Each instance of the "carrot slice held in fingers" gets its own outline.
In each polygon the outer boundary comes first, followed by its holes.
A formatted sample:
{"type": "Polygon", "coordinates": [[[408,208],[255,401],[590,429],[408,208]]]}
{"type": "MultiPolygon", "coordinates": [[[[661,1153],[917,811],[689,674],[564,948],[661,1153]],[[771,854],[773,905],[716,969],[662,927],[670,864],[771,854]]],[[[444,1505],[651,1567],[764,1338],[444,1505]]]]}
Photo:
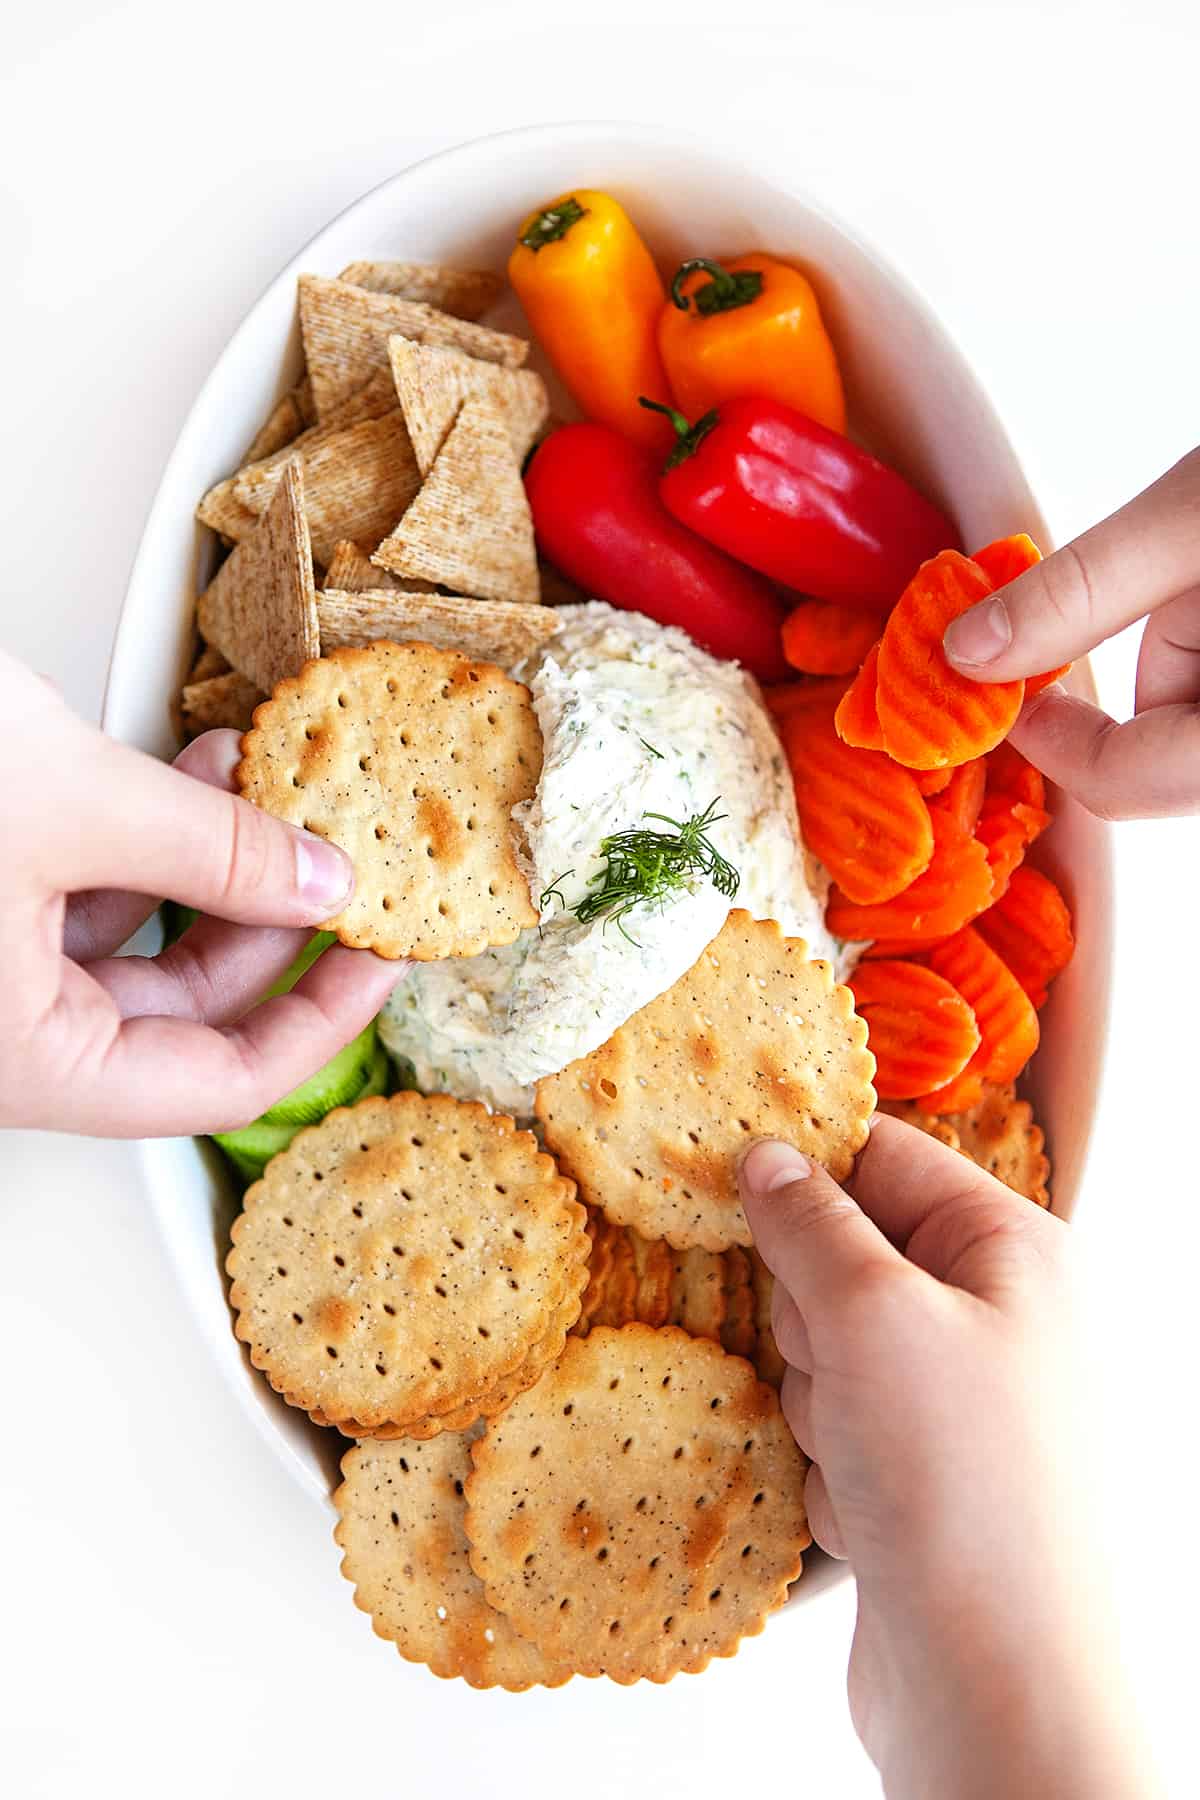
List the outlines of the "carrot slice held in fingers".
{"type": "Polygon", "coordinates": [[[1036,1050],[1039,1040],[1038,1018],[1030,998],[1001,957],[988,945],[978,931],[968,926],[929,954],[929,966],[951,984],[971,1006],[981,1035],[981,1043],[962,1073],[953,1083],[920,1097],[922,1108],[933,1113],[963,1110],[963,1085],[972,1076],[1001,1083],[1015,1081],[1036,1050]]]}
{"type": "Polygon", "coordinates": [[[944,551],[921,566],[889,616],[879,650],[876,705],[888,753],[909,768],[928,769],[957,766],[991,750],[1005,738],[1019,714],[1024,695],[1023,680],[992,683],[972,681],[952,668],[943,651],[942,639],[950,622],[992,592],[992,583],[972,560],[954,551],[944,551]]]}
{"type": "MultiPolygon", "coordinates": [[[[980,565],[996,590],[1012,581],[1042,560],[1041,552],[1028,534],[1019,533],[998,540],[973,553],[971,560],[980,565]]],[[[1030,698],[1052,682],[1060,679],[1070,671],[1071,663],[1026,679],[1025,699],[1030,698]]]]}
{"type": "Polygon", "coordinates": [[[858,670],[883,630],[882,616],[869,610],[816,599],[806,599],[795,608],[785,621],[782,630],[783,653],[787,661],[798,670],[819,676],[850,674],[858,670]]]}
{"type": "Polygon", "coordinates": [[[992,897],[992,876],[983,846],[964,832],[946,812],[929,809],[935,851],[926,869],[904,890],[876,905],[855,903],[840,883],[832,889],[826,911],[826,924],[835,935],[848,940],[897,939],[929,944],[953,934],[987,907],[992,897]]]}
{"type": "Polygon", "coordinates": [[[978,758],[955,769],[945,787],[932,801],[933,805],[949,813],[966,833],[972,833],[978,821],[984,800],[987,772],[985,759],[978,758]]]}
{"type": "Polygon", "coordinates": [[[793,713],[782,725],[782,736],[793,777],[800,823],[807,845],[825,865],[845,893],[861,904],[885,901],[907,887],[926,868],[934,852],[934,836],[929,811],[910,774],[879,752],[851,748],[836,735],[832,705],[814,706],[793,713]]]}
{"type": "Polygon", "coordinates": [[[913,1098],[952,1081],[965,1067],[982,1042],[971,1006],[949,982],[928,968],[904,961],[874,961],[860,964],[849,982],[857,1010],[868,1025],[868,1046],[876,1058],[875,1090],[882,1099],[913,1098]]]}
{"type": "Polygon", "coordinates": [[[835,720],[837,732],[845,743],[858,748],[882,751],[885,745],[876,707],[876,691],[879,645],[878,641],[869,649],[858,673],[846,691],[837,709],[835,720]]]}
{"type": "Polygon", "coordinates": [[[1037,1008],[1044,1003],[1050,981],[1069,963],[1075,947],[1070,910],[1056,884],[1039,871],[1023,865],[1015,871],[1004,895],[976,921],[976,930],[1003,960],[1037,1008]]]}

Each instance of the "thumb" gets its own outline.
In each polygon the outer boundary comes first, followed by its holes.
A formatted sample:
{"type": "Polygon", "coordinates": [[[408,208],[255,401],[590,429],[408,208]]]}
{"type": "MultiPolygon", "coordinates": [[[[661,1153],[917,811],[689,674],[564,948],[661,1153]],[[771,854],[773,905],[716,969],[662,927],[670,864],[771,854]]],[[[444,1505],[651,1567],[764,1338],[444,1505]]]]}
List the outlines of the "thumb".
{"type": "Polygon", "coordinates": [[[1192,587],[1200,571],[1200,554],[1196,549],[1195,520],[1200,501],[1200,451],[1194,451],[1127,505],[951,622],[943,644],[950,663],[970,678],[994,681],[1031,677],[1085,655],[1109,637],[1192,587]]]}
{"type": "Polygon", "coordinates": [[[810,1328],[840,1316],[851,1293],[866,1279],[904,1271],[908,1265],[875,1225],[823,1169],[789,1145],[775,1140],[754,1145],[743,1158],[739,1170],[740,1195],[757,1247],[771,1271],[791,1295],[810,1328]]]}

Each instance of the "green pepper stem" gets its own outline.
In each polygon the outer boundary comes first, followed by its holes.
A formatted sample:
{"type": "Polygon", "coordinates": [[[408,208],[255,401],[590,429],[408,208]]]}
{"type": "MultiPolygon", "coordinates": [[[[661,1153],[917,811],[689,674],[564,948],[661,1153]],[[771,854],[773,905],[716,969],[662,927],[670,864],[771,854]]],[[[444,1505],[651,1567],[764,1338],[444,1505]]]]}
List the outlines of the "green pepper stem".
{"type": "Polygon", "coordinates": [[[646,409],[661,413],[670,420],[675,431],[677,441],[664,466],[665,473],[678,466],[693,454],[703,440],[719,422],[719,412],[715,407],[697,420],[694,424],[690,424],[684,414],[669,406],[656,402],[644,396],[639,396],[639,404],[646,409]]]}
{"type": "Polygon", "coordinates": [[[693,258],[683,261],[675,275],[670,288],[671,298],[676,307],[686,312],[693,301],[699,314],[704,317],[738,308],[749,303],[761,294],[763,286],[763,274],[756,270],[731,271],[712,259],[693,258]],[[690,296],[683,293],[682,284],[688,275],[699,270],[707,272],[712,279],[697,288],[690,296]]]}
{"type": "Polygon", "coordinates": [[[586,215],[586,210],[572,197],[535,215],[519,240],[522,245],[536,252],[546,245],[562,238],[577,221],[586,215]]]}

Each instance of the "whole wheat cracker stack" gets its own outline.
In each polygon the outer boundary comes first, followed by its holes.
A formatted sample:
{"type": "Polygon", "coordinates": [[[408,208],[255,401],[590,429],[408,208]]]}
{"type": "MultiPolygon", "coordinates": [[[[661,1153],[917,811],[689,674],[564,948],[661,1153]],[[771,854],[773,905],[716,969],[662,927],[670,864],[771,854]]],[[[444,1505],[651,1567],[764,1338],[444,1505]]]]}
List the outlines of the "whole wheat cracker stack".
{"type": "Polygon", "coordinates": [[[756,1346],[754,1357],[755,1365],[760,1378],[779,1389],[787,1366],[779,1351],[773,1332],[772,1313],[774,1277],[755,1248],[748,1251],[751,1264],[755,1306],[756,1346]]]}
{"type": "MultiPolygon", "coordinates": [[[[404,424],[397,410],[337,431],[316,433],[290,447],[304,469],[307,515],[315,558],[327,565],[339,542],[347,538],[375,545],[395,520],[397,506],[403,510],[418,491],[419,477],[404,424]]],[[[281,463],[269,459],[243,472],[235,481],[235,496],[250,512],[267,506],[281,477],[281,463]]]]}
{"type": "Polygon", "coordinates": [[[343,539],[335,544],[326,569],[325,589],[345,594],[357,594],[363,592],[401,592],[418,590],[418,586],[377,567],[371,562],[370,557],[356,542],[343,539]]]}
{"type": "Polygon", "coordinates": [[[778,925],[736,909],[691,970],[617,1030],[604,1046],[537,1083],[536,1111],[548,1144],[578,1182],[583,1199],[648,1236],[662,1236],[678,1248],[720,1249],[752,1240],[735,1186],[738,1153],[757,1137],[783,1137],[842,1180],[865,1141],[875,1100],[866,1024],[855,1015],[850,991],[836,984],[829,963],[811,960],[802,940],[785,938],[778,925]]]}
{"type": "Polygon", "coordinates": [[[385,637],[395,641],[419,640],[444,649],[456,649],[509,670],[541,647],[561,626],[551,608],[435,594],[428,592],[403,594],[383,591],[351,593],[335,591],[327,573],[325,590],[316,596],[322,652],[343,646],[361,646],[385,637]]]}
{"type": "Polygon", "coordinates": [[[405,1660],[424,1664],[442,1678],[462,1677],[474,1688],[502,1687],[519,1693],[535,1685],[560,1686],[572,1676],[570,1662],[551,1662],[515,1631],[509,1621],[488,1604],[481,1582],[470,1567],[464,1487],[472,1468],[468,1443],[461,1435],[444,1434],[429,1444],[361,1442],[342,1458],[342,1483],[333,1496],[339,1519],[333,1537],[342,1550],[341,1572],[354,1586],[354,1603],[371,1617],[375,1634],[392,1643],[405,1660]]]}
{"type": "Polygon", "coordinates": [[[228,661],[215,647],[200,640],[198,649],[191,668],[186,678],[186,684],[199,684],[219,675],[228,673],[230,669],[228,661]]]}
{"type": "Polygon", "coordinates": [[[948,1116],[948,1122],[957,1134],[961,1151],[1011,1189],[1041,1207],[1048,1207],[1050,1164],[1044,1150],[1044,1134],[1034,1120],[1030,1103],[1016,1097],[1014,1086],[986,1082],[983,1098],[973,1109],[948,1116]]]}
{"type": "Polygon", "coordinates": [[[180,707],[183,726],[188,737],[214,728],[230,728],[242,731],[249,729],[255,707],[263,701],[265,694],[250,680],[234,670],[185,684],[182,689],[180,707]]]}
{"type": "Polygon", "coordinates": [[[235,548],[196,603],[200,633],[226,657],[233,668],[266,692],[317,654],[319,644],[310,542],[305,513],[305,487],[299,464],[289,462],[282,473],[277,492],[253,532],[235,548]]]}
{"type": "Polygon", "coordinates": [[[288,392],[278,401],[249,445],[242,459],[243,466],[273,455],[293,442],[307,427],[294,392],[288,392]]]}
{"type": "Polygon", "coordinates": [[[336,1110],[297,1135],[247,1192],[226,1263],[238,1337],[248,1344],[252,1361],[293,1404],[321,1412],[332,1424],[354,1420],[369,1429],[449,1412],[515,1370],[546,1331],[552,1316],[572,1284],[578,1295],[586,1246],[583,1208],[533,1137],[479,1104],[407,1091],[336,1110]]]}
{"type": "Polygon", "coordinates": [[[757,1633],[800,1572],[803,1551],[811,1541],[802,1500],[806,1465],[780,1410],[777,1396],[744,1361],[675,1328],[655,1329],[636,1324],[619,1331],[596,1326],[586,1338],[571,1337],[558,1363],[472,1446],[473,1471],[466,1484],[469,1557],[491,1604],[549,1658],[570,1660],[581,1674],[606,1674],[618,1682],[665,1681],[679,1671],[699,1672],[713,1656],[730,1656],[743,1636],[757,1633]]]}
{"type": "Polygon", "coordinates": [[[352,263],[340,272],[339,281],[376,292],[421,302],[462,319],[476,320],[496,302],[503,290],[503,279],[491,270],[461,270],[442,265],[397,261],[360,260],[352,263]]]}
{"type": "Polygon", "coordinates": [[[880,1110],[913,1126],[955,1151],[962,1150],[958,1132],[947,1116],[931,1115],[921,1110],[914,1100],[881,1100],[878,1105],[880,1110]]]}
{"type": "Polygon", "coordinates": [[[523,340],[459,318],[421,303],[311,274],[302,274],[298,280],[300,326],[318,420],[325,421],[334,407],[379,372],[388,370],[387,339],[397,333],[420,342],[457,348],[475,357],[517,368],[525,362],[529,345],[523,340]]]}
{"type": "Polygon", "coordinates": [[[721,1344],[727,1352],[753,1361],[757,1346],[757,1334],[755,1322],[755,1298],[749,1253],[738,1246],[732,1246],[723,1252],[725,1299],[725,1317],[721,1330],[721,1344]]]}
{"type": "MultiPolygon", "coordinates": [[[[578,1321],[587,1272],[581,1246],[558,1304],[551,1314],[548,1329],[514,1370],[457,1405],[401,1425],[367,1425],[356,1419],[338,1420],[337,1429],[345,1435],[357,1439],[389,1440],[403,1438],[426,1442],[442,1433],[462,1431],[503,1412],[517,1396],[531,1388],[561,1353],[568,1333],[578,1321]]],[[[314,1424],[325,1427],[333,1423],[320,1409],[309,1412],[314,1424]]]]}
{"type": "Polygon", "coordinates": [[[541,765],[541,738],[528,691],[493,665],[423,644],[379,642],[362,649],[337,649],[285,683],[257,710],[235,776],[240,793],[266,810],[342,846],[354,864],[357,885],[349,904],[325,925],[347,945],[417,960],[476,955],[489,946],[508,943],[539,919],[514,847],[513,807],[535,792],[541,765]]]}
{"type": "Polygon", "coordinates": [[[423,579],[478,598],[538,604],[540,596],[532,518],[509,433],[494,407],[484,396],[471,395],[466,400],[414,502],[373,554],[373,561],[401,575],[423,579]]]}
{"type": "Polygon", "coordinates": [[[422,475],[427,475],[452,427],[464,400],[470,395],[480,395],[491,402],[509,434],[517,462],[520,466],[550,413],[545,383],[535,371],[485,362],[456,350],[418,343],[397,334],[389,339],[389,354],[394,385],[422,475]]]}

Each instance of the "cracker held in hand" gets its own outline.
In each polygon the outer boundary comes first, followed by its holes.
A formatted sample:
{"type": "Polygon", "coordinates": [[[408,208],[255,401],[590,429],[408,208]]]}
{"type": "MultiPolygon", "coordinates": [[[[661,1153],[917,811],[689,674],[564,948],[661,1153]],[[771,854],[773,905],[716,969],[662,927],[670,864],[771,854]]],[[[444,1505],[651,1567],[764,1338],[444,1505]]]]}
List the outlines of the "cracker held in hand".
{"type": "Polygon", "coordinates": [[[829,963],[811,960],[802,940],[785,938],[778,925],[737,909],[691,970],[618,1029],[604,1046],[538,1083],[536,1109],[548,1144],[579,1184],[582,1197],[616,1221],[677,1246],[717,1250],[752,1240],[736,1191],[737,1155],[756,1138],[781,1137],[843,1179],[865,1141],[875,1100],[866,1025],[854,1013],[852,995],[835,983],[829,963]]]}
{"type": "Polygon", "coordinates": [[[539,917],[516,857],[512,808],[534,794],[541,766],[541,739],[528,691],[494,666],[424,644],[384,642],[361,649],[338,649],[279,686],[272,699],[258,708],[235,775],[240,793],[264,809],[342,846],[354,864],[357,885],[349,904],[326,925],[346,944],[419,961],[478,954],[488,946],[510,943],[539,917]]]}
{"type": "Polygon", "coordinates": [[[339,281],[376,292],[421,302],[462,319],[476,320],[496,302],[504,288],[503,278],[491,270],[460,270],[444,266],[398,261],[361,260],[350,264],[339,275],[339,281]]]}
{"type": "Polygon", "coordinates": [[[198,602],[198,622],[202,636],[225,656],[234,669],[266,692],[318,654],[319,643],[309,531],[306,521],[304,483],[298,463],[286,464],[276,493],[253,532],[232,552],[198,602]]]}
{"type": "Polygon", "coordinates": [[[534,652],[560,629],[560,620],[552,608],[425,593],[365,592],[336,592],[331,583],[316,597],[322,653],[343,646],[362,646],[382,638],[398,641],[416,640],[441,648],[456,649],[509,670],[534,652]]]}
{"type": "Polygon", "coordinates": [[[462,1407],[505,1379],[543,1337],[559,1305],[571,1294],[577,1311],[587,1245],[583,1207],[532,1136],[477,1103],[405,1092],[333,1111],[319,1124],[300,1132],[247,1193],[227,1261],[237,1334],[250,1348],[251,1360],[292,1403],[321,1413],[332,1424],[355,1421],[368,1428],[419,1423],[462,1407]]]}
{"type": "Polygon", "coordinates": [[[520,466],[549,415],[549,404],[544,382],[534,370],[516,370],[468,356],[460,351],[421,344],[398,335],[389,339],[389,352],[395,388],[422,475],[427,475],[452,427],[463,401],[473,393],[490,400],[509,434],[515,458],[520,466]]]}
{"type": "Polygon", "coordinates": [[[487,599],[538,604],[540,593],[531,514],[509,432],[492,403],[481,395],[467,397],[415,501],[374,553],[373,561],[399,575],[423,579],[461,593],[487,599]]]}
{"type": "Polygon", "coordinates": [[[342,1462],[343,1481],[333,1498],[340,1519],[333,1536],[343,1551],[342,1574],[355,1585],[354,1604],[371,1615],[375,1633],[393,1644],[405,1660],[426,1664],[440,1678],[462,1677],[474,1688],[502,1687],[519,1692],[535,1685],[560,1686],[573,1674],[570,1662],[550,1662],[486,1601],[482,1584],[471,1568],[466,1535],[464,1485],[472,1469],[468,1443],[462,1435],[446,1432],[431,1442],[361,1443],[347,1452],[342,1462]]]}
{"type": "Polygon", "coordinates": [[[596,1326],[586,1338],[572,1337],[557,1364],[471,1447],[474,1470],[466,1485],[471,1562],[491,1603],[550,1660],[570,1660],[582,1675],[606,1674],[619,1682],[666,1681],[679,1671],[699,1672],[713,1656],[728,1656],[784,1601],[810,1539],[803,1502],[806,1464],[781,1413],[777,1397],[742,1359],[676,1329],[632,1325],[620,1330],[596,1326]]]}

